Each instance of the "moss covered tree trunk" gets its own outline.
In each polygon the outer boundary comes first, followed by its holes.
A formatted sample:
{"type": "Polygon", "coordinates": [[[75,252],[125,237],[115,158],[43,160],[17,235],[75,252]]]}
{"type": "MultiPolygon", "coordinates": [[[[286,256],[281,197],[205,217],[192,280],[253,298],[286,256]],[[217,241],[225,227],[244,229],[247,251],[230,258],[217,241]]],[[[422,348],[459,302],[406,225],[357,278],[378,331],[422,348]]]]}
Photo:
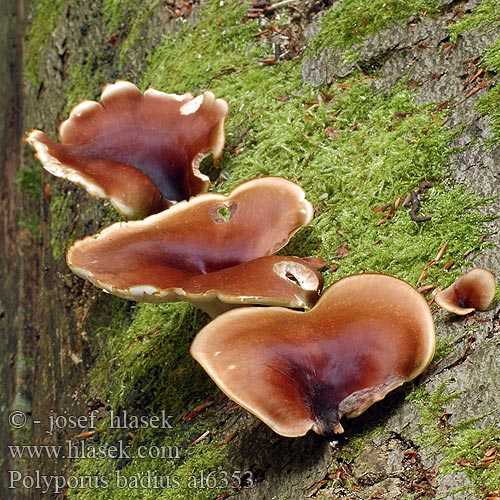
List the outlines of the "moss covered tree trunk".
{"type": "Polygon", "coordinates": [[[0,153],[0,335],[1,392],[0,397],[1,498],[18,499],[60,498],[85,499],[305,499],[496,498],[500,489],[499,429],[500,421],[500,322],[498,306],[460,320],[435,310],[438,347],[434,361],[422,377],[388,396],[356,420],[348,421],[335,448],[314,434],[292,440],[280,437],[224,396],[189,356],[189,343],[210,318],[186,304],[134,305],[105,294],[70,273],[63,255],[72,240],[94,233],[120,219],[112,209],[75,186],[48,175],[22,140],[24,130],[39,128],[55,139],[58,125],[81,99],[97,99],[104,84],[120,79],[174,93],[213,91],[230,105],[225,153],[217,168],[205,160],[203,167],[215,190],[225,193],[242,181],[261,175],[281,175],[302,184],[316,210],[312,225],[298,233],[286,250],[289,254],[322,258],[326,285],[353,272],[376,271],[395,275],[417,286],[446,286],[472,266],[484,266],[500,276],[499,240],[500,132],[498,72],[500,68],[500,11],[496,0],[395,2],[345,0],[266,3],[235,0],[129,2],[125,0],[4,2],[1,6],[0,153]],[[413,221],[402,202],[424,180],[433,185],[420,193],[421,214],[431,218],[425,222],[413,221]],[[113,416],[144,417],[145,425],[113,421],[113,416]],[[154,426],[156,416],[167,417],[165,426],[154,426]]]}
{"type": "MultiPolygon", "coordinates": [[[[31,413],[32,391],[32,368],[38,333],[39,288],[41,251],[39,238],[30,231],[26,225],[20,224],[21,217],[39,224],[38,197],[32,198],[16,181],[21,164],[22,148],[20,141],[23,133],[23,116],[22,49],[24,33],[24,13],[23,2],[3,1],[0,6],[2,22],[0,30],[0,60],[1,66],[0,115],[0,166],[0,188],[1,192],[0,211],[1,230],[0,235],[0,332],[2,340],[0,349],[1,377],[1,402],[0,441],[2,452],[2,473],[1,478],[2,494],[7,498],[10,494],[7,489],[9,469],[26,470],[26,462],[16,460],[11,454],[7,446],[14,441],[29,439],[29,431],[24,425],[24,418],[31,413]],[[19,420],[10,425],[9,417],[14,408],[19,411],[19,420]]],[[[20,492],[19,498],[28,498],[29,491],[20,492]]]]}

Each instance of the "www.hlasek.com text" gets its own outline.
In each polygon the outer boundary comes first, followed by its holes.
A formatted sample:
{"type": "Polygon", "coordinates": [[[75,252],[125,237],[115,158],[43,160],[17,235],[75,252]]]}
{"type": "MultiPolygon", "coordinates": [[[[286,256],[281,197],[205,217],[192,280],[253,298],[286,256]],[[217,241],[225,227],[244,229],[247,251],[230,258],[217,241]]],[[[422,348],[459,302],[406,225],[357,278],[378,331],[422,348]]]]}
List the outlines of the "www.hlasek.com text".
{"type": "Polygon", "coordinates": [[[159,459],[172,460],[181,458],[179,446],[165,446],[141,445],[132,447],[121,440],[111,445],[99,445],[83,440],[75,440],[67,439],[63,445],[9,445],[8,447],[11,457],[15,459],[41,459],[43,458],[52,459],[130,459],[135,458],[144,459],[148,458],[153,459],[159,459]]]}

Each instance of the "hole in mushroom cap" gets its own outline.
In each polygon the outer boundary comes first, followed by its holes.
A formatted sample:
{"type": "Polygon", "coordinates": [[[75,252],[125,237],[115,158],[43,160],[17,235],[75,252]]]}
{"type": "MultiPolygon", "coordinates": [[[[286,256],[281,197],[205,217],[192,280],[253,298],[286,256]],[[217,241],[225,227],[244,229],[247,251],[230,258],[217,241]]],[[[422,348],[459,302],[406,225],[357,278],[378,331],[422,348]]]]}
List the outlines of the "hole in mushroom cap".
{"type": "Polygon", "coordinates": [[[285,276],[285,278],[294,283],[300,286],[300,284],[297,278],[291,273],[287,272],[285,276]]]}
{"type": "Polygon", "coordinates": [[[289,261],[284,261],[274,264],[274,272],[284,279],[285,279],[295,284],[305,290],[315,290],[318,286],[318,277],[308,268],[304,265],[297,262],[289,261]]]}
{"type": "Polygon", "coordinates": [[[235,213],[237,209],[237,204],[233,202],[229,201],[214,204],[210,209],[210,215],[213,221],[217,224],[227,223],[231,220],[235,213]]]}

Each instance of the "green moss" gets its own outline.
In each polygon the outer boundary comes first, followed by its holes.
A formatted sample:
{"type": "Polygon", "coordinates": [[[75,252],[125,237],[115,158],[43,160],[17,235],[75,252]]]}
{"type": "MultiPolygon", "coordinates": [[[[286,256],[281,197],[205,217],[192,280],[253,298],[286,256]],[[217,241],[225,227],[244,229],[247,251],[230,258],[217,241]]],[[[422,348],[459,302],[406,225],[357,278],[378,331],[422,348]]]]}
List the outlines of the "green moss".
{"type": "Polygon", "coordinates": [[[211,385],[198,366],[189,355],[189,345],[192,338],[206,321],[205,315],[184,302],[179,304],[136,304],[132,324],[125,330],[110,331],[102,330],[102,352],[94,370],[94,378],[99,387],[103,382],[109,392],[107,398],[113,407],[146,408],[156,411],[162,408],[166,408],[175,413],[194,404],[211,385]]]}
{"type": "Polygon", "coordinates": [[[38,200],[41,195],[42,185],[40,166],[36,165],[33,167],[22,167],[16,172],[16,176],[13,183],[19,188],[22,193],[34,200],[38,200]]]}
{"type": "Polygon", "coordinates": [[[67,249],[75,239],[82,238],[88,234],[93,234],[114,223],[125,219],[109,204],[101,200],[95,200],[82,189],[65,180],[54,179],[51,185],[50,210],[50,244],[54,260],[63,260],[67,249]],[[75,192],[79,192],[80,200],[76,201],[75,192]]]}
{"type": "Polygon", "coordinates": [[[139,3],[140,9],[134,14],[133,21],[122,43],[119,58],[120,67],[123,67],[127,60],[129,49],[140,42],[139,37],[142,29],[144,25],[161,3],[159,0],[155,0],[148,2],[143,2],[139,3]]]}
{"type": "Polygon", "coordinates": [[[483,419],[484,415],[454,424],[448,423],[445,409],[447,402],[460,397],[460,393],[447,393],[447,384],[443,382],[433,393],[429,394],[426,389],[420,387],[413,390],[406,400],[416,403],[419,408],[421,416],[419,424],[422,430],[415,440],[420,446],[430,449],[434,454],[439,455],[440,474],[444,475],[465,470],[470,481],[480,495],[498,488],[498,480],[500,465],[497,460],[487,466],[483,466],[481,461],[486,450],[499,444],[498,427],[494,425],[478,429],[477,422],[483,419]]]}
{"type": "MultiPolygon", "coordinates": [[[[84,100],[98,100],[104,86],[118,78],[115,68],[115,61],[117,49],[115,42],[111,41],[111,34],[106,34],[106,19],[110,22],[106,16],[106,1],[103,6],[104,11],[102,17],[93,16],[90,21],[93,25],[92,30],[102,33],[102,38],[96,38],[92,36],[87,37],[88,42],[84,50],[72,52],[68,58],[65,73],[65,92],[66,102],[64,110],[66,116],[75,105],[84,100]]],[[[116,12],[122,12],[124,16],[128,16],[128,10],[124,7],[125,2],[120,2],[116,12]]]]}
{"type": "Polygon", "coordinates": [[[72,107],[84,99],[98,99],[102,89],[106,84],[121,77],[117,68],[123,68],[128,56],[128,48],[140,43],[138,37],[143,26],[153,14],[160,4],[160,0],[154,0],[142,2],[133,2],[129,0],[105,0],[103,4],[102,17],[97,20],[100,24],[100,28],[104,35],[102,39],[97,42],[99,45],[81,53],[72,54],[67,70],[67,78],[66,103],[65,112],[69,113],[72,107]]]}
{"type": "MultiPolygon", "coordinates": [[[[477,249],[481,234],[481,219],[477,211],[480,202],[460,188],[451,191],[443,185],[442,169],[445,164],[451,133],[440,125],[441,117],[428,108],[420,108],[413,104],[412,95],[404,90],[396,90],[390,95],[378,94],[368,84],[355,83],[346,91],[333,86],[327,90],[334,97],[330,103],[306,107],[307,99],[313,99],[313,92],[267,107],[263,106],[251,132],[252,142],[246,139],[243,151],[224,166],[234,180],[226,184],[233,185],[254,175],[280,175],[299,182],[316,208],[316,216],[310,228],[285,251],[318,256],[339,267],[335,273],[326,272],[327,283],[346,274],[362,271],[388,272],[415,284],[425,265],[435,256],[446,241],[450,242],[446,256],[462,266],[468,247],[477,249]],[[431,217],[429,222],[419,224],[411,220],[406,209],[400,208],[392,220],[383,221],[380,214],[373,212],[380,206],[391,205],[417,187],[421,179],[433,182],[434,187],[422,197],[422,213],[431,217]],[[341,260],[334,258],[340,245],[346,245],[350,253],[341,260]],[[468,236],[465,228],[476,228],[475,234],[468,236]],[[326,133],[333,129],[335,138],[326,133]],[[395,118],[407,114],[403,119],[395,118]]],[[[433,268],[429,273],[432,280],[439,273],[433,268]]]]}
{"type": "Polygon", "coordinates": [[[498,480],[500,476],[500,462],[498,459],[489,464],[481,459],[485,458],[485,453],[489,448],[500,447],[500,439],[498,435],[498,427],[491,426],[483,429],[466,428],[455,433],[450,440],[447,447],[446,454],[447,461],[443,466],[443,473],[451,473],[465,470],[468,477],[475,486],[480,494],[484,495],[489,492],[497,490],[499,485],[498,480]]]}
{"type": "MultiPolygon", "coordinates": [[[[133,0],[104,0],[102,11],[104,22],[108,29],[110,35],[123,29],[125,25],[133,19],[137,10],[139,7],[138,3],[133,0]]],[[[148,4],[152,2],[140,2],[148,4]]]]}
{"type": "Polygon", "coordinates": [[[370,8],[366,8],[366,3],[362,0],[345,0],[335,3],[327,12],[320,22],[321,32],[316,38],[313,45],[316,50],[321,50],[327,46],[334,50],[342,49],[344,50],[360,42],[369,35],[403,22],[413,15],[426,16],[439,14],[443,7],[441,2],[434,0],[417,0],[413,1],[389,0],[375,0],[370,3],[370,8]]]}
{"type": "Polygon", "coordinates": [[[346,444],[342,449],[341,460],[342,458],[342,463],[349,465],[354,464],[360,456],[364,449],[366,440],[368,437],[373,436],[373,432],[369,433],[358,434],[351,436],[346,444]]]}
{"type": "Polygon", "coordinates": [[[120,40],[119,53],[119,62],[121,69],[126,64],[128,55],[128,49],[140,43],[139,36],[144,25],[152,16],[161,3],[160,0],[150,0],[142,2],[137,2],[129,0],[104,0],[103,13],[104,23],[110,37],[120,40]]]}
{"type": "Polygon", "coordinates": [[[449,427],[440,424],[442,418],[445,413],[445,405],[449,402],[460,397],[460,394],[456,393],[451,394],[447,393],[447,385],[443,381],[435,391],[430,394],[424,387],[416,387],[407,397],[407,401],[418,404],[421,415],[420,424],[422,431],[415,440],[419,445],[427,448],[432,447],[440,451],[444,447],[449,436],[449,427]]]}
{"type": "MultiPolygon", "coordinates": [[[[456,346],[457,340],[457,336],[449,336],[444,338],[440,336],[436,338],[436,346],[435,353],[433,359],[433,363],[438,361],[442,359],[452,352],[455,346],[456,346]]],[[[437,324],[436,328],[439,332],[439,324],[437,324]]],[[[462,338],[462,333],[458,337],[458,338],[462,338]]]]}
{"type": "Polygon", "coordinates": [[[56,26],[65,4],[64,0],[38,0],[34,9],[32,18],[26,42],[25,53],[24,74],[34,87],[37,89],[40,83],[38,76],[38,67],[42,51],[50,39],[52,33],[56,26]]]}
{"type": "MultiPolygon", "coordinates": [[[[449,26],[452,41],[457,41],[462,33],[471,29],[481,30],[487,33],[497,33],[500,28],[500,5],[497,0],[485,0],[478,5],[472,12],[465,16],[459,21],[449,26]]],[[[488,115],[489,119],[489,126],[494,134],[485,142],[490,146],[496,148],[500,141],[500,87],[496,84],[484,95],[479,98],[477,104],[478,111],[483,115],[488,115]]],[[[500,74],[500,40],[496,40],[486,51],[479,64],[482,68],[487,70],[486,78],[500,74]]]]}
{"type": "Polygon", "coordinates": [[[40,224],[40,219],[38,215],[31,214],[25,213],[27,212],[22,212],[19,217],[18,222],[19,227],[27,229],[33,236],[38,237],[40,234],[41,227],[40,224]]]}
{"type": "MultiPolygon", "coordinates": [[[[168,421],[172,428],[155,429],[152,425],[138,430],[129,446],[131,459],[121,460],[108,459],[80,459],[75,468],[80,478],[95,474],[95,470],[109,480],[109,484],[95,491],[82,488],[72,488],[69,498],[88,499],[120,498],[127,499],[210,499],[217,492],[231,487],[231,472],[223,470],[222,465],[227,452],[213,438],[193,446],[188,446],[196,437],[211,429],[214,436],[216,432],[210,423],[215,417],[208,412],[190,422],[184,423],[180,418],[202,400],[213,395],[214,387],[189,354],[189,344],[195,334],[206,322],[206,316],[187,303],[158,305],[137,304],[129,327],[102,330],[95,341],[101,354],[93,370],[93,385],[99,396],[106,399],[117,415],[155,416],[164,411],[173,417],[168,421]],[[163,477],[163,487],[156,488],[142,487],[152,484],[149,477],[163,477]],[[119,486],[126,482],[130,483],[144,477],[142,485],[122,490],[119,486]],[[164,458],[158,460],[157,453],[163,453],[164,458]],[[205,487],[201,484],[202,474],[205,479],[205,487]]],[[[98,445],[109,448],[113,443],[127,442],[129,429],[117,431],[107,418],[99,427],[108,429],[106,433],[98,436],[98,445]]]]}
{"type": "MultiPolygon", "coordinates": [[[[42,183],[41,178],[41,168],[36,164],[34,167],[21,167],[16,173],[14,183],[21,192],[35,202],[38,201],[41,195],[41,187],[42,183]]],[[[40,218],[38,213],[31,213],[23,208],[18,215],[18,225],[30,231],[34,236],[38,237],[40,234],[40,218]]]]}
{"type": "Polygon", "coordinates": [[[68,87],[66,93],[66,104],[64,113],[68,115],[73,107],[80,102],[84,100],[97,100],[104,86],[107,82],[109,69],[106,63],[106,54],[103,52],[96,52],[80,63],[75,63],[68,67],[68,87]]]}
{"type": "MultiPolygon", "coordinates": [[[[354,476],[350,474],[342,474],[339,479],[338,474],[339,471],[348,471],[357,468],[358,462],[366,446],[366,443],[372,440],[378,435],[383,434],[383,426],[375,427],[367,425],[356,432],[349,431],[349,438],[340,447],[337,451],[332,453],[332,461],[329,467],[329,472],[328,476],[336,479],[330,479],[334,485],[341,486],[344,490],[351,491],[356,490],[358,485],[354,476]]],[[[316,498],[319,500],[326,500],[331,498],[331,492],[327,485],[326,490],[320,490],[316,498]]]]}
{"type": "Polygon", "coordinates": [[[67,246],[78,236],[74,230],[73,212],[70,208],[73,202],[73,198],[63,193],[52,194],[50,204],[51,216],[50,225],[51,243],[52,255],[55,260],[60,260],[64,258],[67,246]]]}
{"type": "Polygon", "coordinates": [[[228,2],[222,8],[219,2],[211,0],[206,5],[200,20],[193,28],[186,26],[180,33],[166,36],[150,55],[148,59],[149,65],[142,80],[142,87],[145,88],[149,85],[172,92],[183,93],[188,90],[194,91],[205,88],[216,80],[234,72],[247,71],[250,66],[259,65],[259,58],[265,55],[259,43],[255,42],[254,36],[259,30],[258,23],[254,20],[242,22],[248,5],[243,2],[228,2]],[[174,65],[176,70],[172,71],[174,65]]]}
{"type": "MultiPolygon", "coordinates": [[[[488,93],[482,96],[478,99],[477,106],[478,111],[483,115],[487,115],[489,119],[489,126],[493,132],[492,136],[486,140],[487,144],[494,148],[498,148],[500,141],[500,86],[496,85],[491,88],[488,93]]],[[[481,64],[491,72],[497,75],[500,74],[500,41],[497,40],[486,52],[481,64]]],[[[500,22],[497,22],[496,29],[500,29],[500,22]]]]}
{"type": "Polygon", "coordinates": [[[316,206],[316,217],[311,227],[295,238],[287,252],[321,257],[340,268],[335,274],[327,272],[327,283],[345,274],[369,270],[390,272],[415,284],[425,264],[434,257],[445,242],[450,241],[445,261],[454,260],[457,271],[443,274],[439,267],[431,268],[428,279],[452,279],[465,262],[466,251],[482,249],[481,239],[483,218],[477,214],[481,202],[462,189],[444,186],[442,170],[449,153],[448,147],[453,134],[442,125],[444,115],[434,111],[433,106],[416,106],[411,92],[401,87],[387,95],[377,91],[358,75],[349,81],[324,89],[327,100],[318,101],[318,89],[302,86],[298,63],[291,62],[269,67],[261,65],[259,57],[268,49],[255,41],[255,35],[263,27],[252,21],[243,22],[243,6],[218,12],[218,2],[208,2],[207,13],[193,29],[165,39],[150,56],[150,70],[146,71],[143,84],[174,92],[208,88],[229,101],[231,112],[227,125],[227,151],[238,151],[224,156],[220,167],[228,181],[217,188],[225,192],[241,181],[260,175],[280,175],[299,182],[306,190],[308,197],[316,206]],[[400,208],[393,219],[378,225],[381,215],[372,213],[378,207],[393,203],[417,187],[420,179],[432,181],[435,186],[422,197],[422,213],[431,216],[430,222],[420,224],[411,220],[406,210],[400,208]],[[351,252],[339,262],[335,261],[336,249],[344,243],[351,252]]]}
{"type": "Polygon", "coordinates": [[[498,284],[496,288],[496,291],[495,296],[493,300],[493,303],[496,303],[500,301],[500,284],[498,284]]]}
{"type": "Polygon", "coordinates": [[[496,0],[483,0],[471,12],[452,24],[448,24],[448,29],[451,35],[451,42],[456,42],[462,33],[469,30],[482,29],[489,27],[491,31],[494,31],[500,19],[500,6],[496,0]]]}
{"type": "MultiPolygon", "coordinates": [[[[212,500],[222,491],[231,490],[231,473],[218,467],[225,455],[224,449],[211,444],[200,443],[191,447],[185,435],[174,431],[164,436],[162,440],[152,444],[149,436],[146,441],[139,431],[135,434],[133,442],[127,450],[127,455],[132,457],[121,464],[119,460],[80,460],[76,468],[80,478],[97,477],[100,481],[100,486],[95,488],[81,487],[69,489],[68,498],[83,500],[102,500],[112,498],[123,500],[183,500],[188,498],[198,500],[212,500]],[[150,454],[155,458],[143,457],[150,454]],[[139,444],[147,441],[148,445],[139,444]],[[157,459],[157,454],[164,457],[157,459]]],[[[112,445],[105,443],[106,439],[100,438],[97,446],[101,446],[110,451],[112,445]]],[[[123,442],[128,442],[127,438],[122,435],[123,442]]],[[[115,439],[114,443],[119,443],[120,439],[115,439]]]]}

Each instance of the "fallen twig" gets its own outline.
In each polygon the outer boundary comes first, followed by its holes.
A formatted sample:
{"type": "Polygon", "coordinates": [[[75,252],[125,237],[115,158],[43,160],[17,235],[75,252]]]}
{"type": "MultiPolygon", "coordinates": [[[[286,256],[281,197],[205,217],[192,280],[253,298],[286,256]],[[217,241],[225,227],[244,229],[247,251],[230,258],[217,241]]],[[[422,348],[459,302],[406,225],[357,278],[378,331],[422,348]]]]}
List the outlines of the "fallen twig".
{"type": "Polygon", "coordinates": [[[412,190],[410,193],[411,199],[411,208],[409,212],[411,219],[416,222],[424,222],[430,220],[430,217],[426,216],[418,216],[417,213],[420,209],[420,202],[419,200],[416,192],[412,190]]]}
{"type": "Polygon", "coordinates": [[[197,444],[210,435],[210,431],[207,431],[201,435],[189,444],[188,446],[191,447],[197,444]]]}
{"type": "Polygon", "coordinates": [[[438,253],[435,258],[434,258],[429,262],[426,265],[417,281],[417,285],[421,285],[420,284],[427,276],[427,270],[439,262],[444,254],[448,245],[448,241],[446,241],[441,247],[438,253]]]}

